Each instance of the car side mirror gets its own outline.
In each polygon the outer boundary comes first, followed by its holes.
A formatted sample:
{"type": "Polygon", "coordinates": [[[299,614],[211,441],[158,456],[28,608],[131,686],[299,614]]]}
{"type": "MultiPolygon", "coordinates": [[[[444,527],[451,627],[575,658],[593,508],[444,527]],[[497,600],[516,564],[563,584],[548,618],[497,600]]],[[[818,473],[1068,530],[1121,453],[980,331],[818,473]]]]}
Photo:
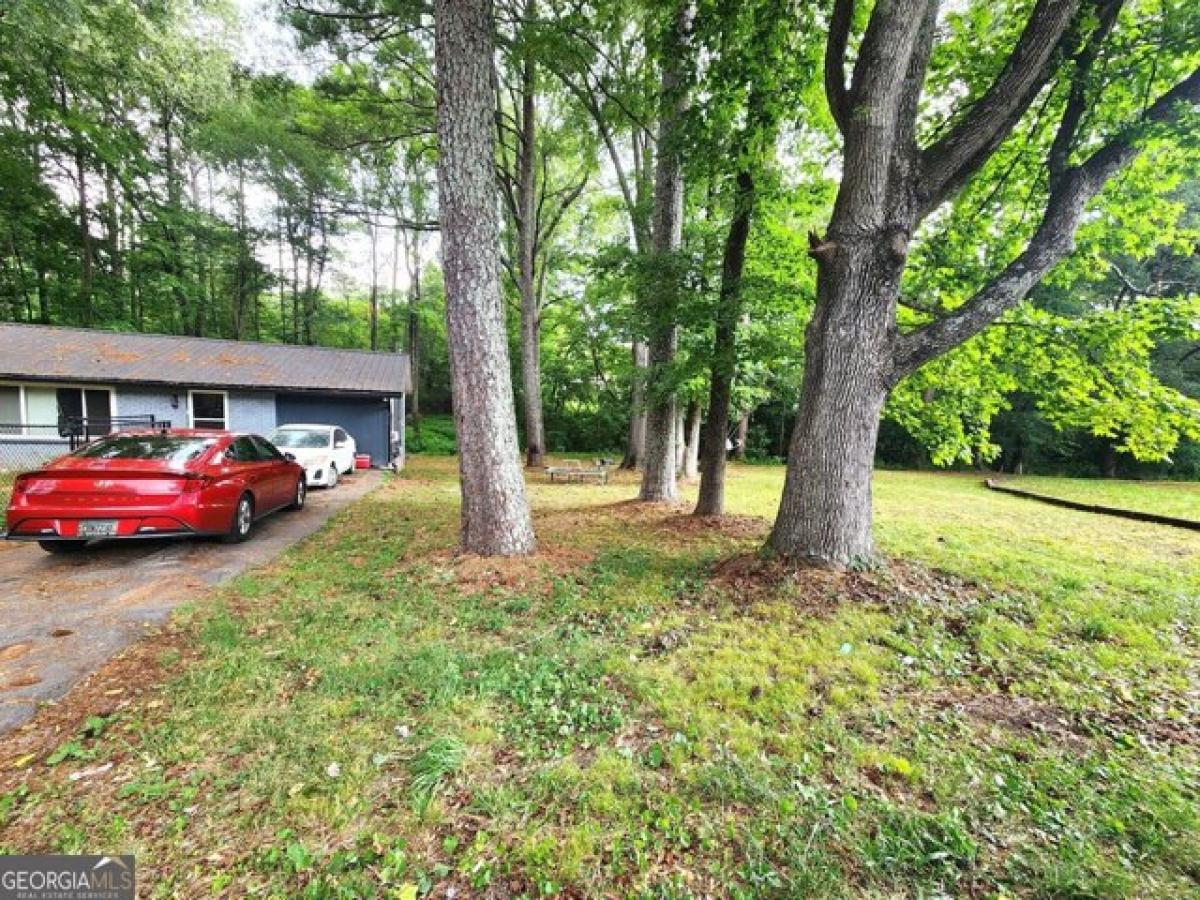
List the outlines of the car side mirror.
{"type": "Polygon", "coordinates": [[[292,462],[296,462],[296,457],[293,453],[289,452],[284,452],[283,456],[286,461],[292,462]]]}

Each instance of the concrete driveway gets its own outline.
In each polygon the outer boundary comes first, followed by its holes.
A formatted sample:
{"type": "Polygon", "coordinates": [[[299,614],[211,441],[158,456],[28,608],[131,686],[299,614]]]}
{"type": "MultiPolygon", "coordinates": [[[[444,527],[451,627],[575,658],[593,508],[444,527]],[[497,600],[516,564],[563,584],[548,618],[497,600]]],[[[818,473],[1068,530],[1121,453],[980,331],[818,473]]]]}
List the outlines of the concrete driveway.
{"type": "Polygon", "coordinates": [[[331,515],[376,487],[383,476],[377,471],[364,471],[344,480],[334,490],[312,490],[304,511],[280,511],[257,523],[248,542],[228,546],[214,540],[151,540],[93,545],[77,555],[61,556],[48,555],[35,544],[0,541],[0,735],[31,718],[39,702],[56,699],[155,624],[162,622],[175,606],[249,568],[269,560],[325,523],[331,515]]]}

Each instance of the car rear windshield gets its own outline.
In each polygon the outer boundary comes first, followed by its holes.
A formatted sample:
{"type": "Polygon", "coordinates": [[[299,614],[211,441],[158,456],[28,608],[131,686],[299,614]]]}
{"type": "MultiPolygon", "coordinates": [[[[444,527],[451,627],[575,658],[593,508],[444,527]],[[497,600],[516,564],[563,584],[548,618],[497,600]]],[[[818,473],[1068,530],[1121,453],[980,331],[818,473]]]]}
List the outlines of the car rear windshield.
{"type": "Polygon", "coordinates": [[[316,449],[328,447],[330,434],[326,431],[307,429],[281,429],[273,432],[270,436],[271,441],[277,448],[296,449],[316,449]]]}
{"type": "Polygon", "coordinates": [[[216,443],[216,439],[208,437],[190,437],[163,435],[119,435],[100,439],[78,450],[75,455],[82,457],[104,459],[131,459],[167,461],[173,464],[183,464],[196,459],[216,443]]]}

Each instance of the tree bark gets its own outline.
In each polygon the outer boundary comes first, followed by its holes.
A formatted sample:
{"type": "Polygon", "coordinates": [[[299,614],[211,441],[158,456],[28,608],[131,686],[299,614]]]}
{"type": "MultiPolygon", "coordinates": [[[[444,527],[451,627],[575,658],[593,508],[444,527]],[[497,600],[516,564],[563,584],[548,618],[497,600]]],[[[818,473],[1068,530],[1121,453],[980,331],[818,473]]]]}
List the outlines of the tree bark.
{"type": "Polygon", "coordinates": [[[698,474],[699,450],[701,431],[701,407],[699,401],[693,400],[688,404],[685,425],[685,451],[682,470],[684,479],[695,479],[698,474]]]}
{"type": "Polygon", "coordinates": [[[682,157],[682,129],[689,100],[686,80],[689,74],[688,50],[696,10],[692,0],[684,0],[679,4],[662,65],[652,238],[652,260],[655,271],[655,290],[646,299],[650,329],[648,344],[649,377],[644,461],[640,500],[652,502],[675,502],[678,498],[676,479],[676,398],[669,369],[674,360],[678,341],[677,314],[678,288],[673,257],[681,245],[684,192],[682,157]]]}
{"type": "MultiPolygon", "coordinates": [[[[545,440],[540,367],[540,305],[536,282],[536,259],[538,227],[535,160],[536,154],[536,107],[534,59],[531,50],[526,50],[521,69],[521,115],[518,154],[516,230],[517,234],[517,279],[520,298],[520,338],[526,445],[526,465],[531,468],[543,466],[545,449],[545,440]]],[[[525,19],[532,20],[536,13],[534,0],[526,0],[525,19]]]]}
{"type": "Polygon", "coordinates": [[[877,363],[887,337],[886,331],[855,315],[852,300],[880,293],[856,288],[857,279],[828,284],[832,279],[824,279],[823,292],[819,286],[818,307],[806,336],[806,359],[799,414],[792,434],[784,492],[769,544],[785,558],[820,566],[840,567],[873,555],[871,520],[871,477],[879,420],[887,390],[877,363]]]}
{"type": "Polygon", "coordinates": [[[79,200],[78,219],[81,253],[80,309],[82,322],[86,327],[92,324],[94,250],[89,225],[89,213],[87,187],[87,177],[83,149],[75,151],[76,172],[79,200]]]}
{"type": "Polygon", "coordinates": [[[446,291],[446,314],[455,422],[459,447],[462,502],[462,545],[466,551],[489,555],[524,554],[536,548],[520,463],[514,405],[499,281],[499,240],[494,163],[493,34],[490,0],[435,0],[435,20],[439,198],[446,291]]]}
{"type": "MultiPolygon", "coordinates": [[[[236,166],[237,172],[235,205],[237,236],[237,254],[235,280],[234,315],[234,338],[241,340],[244,334],[247,296],[247,248],[245,186],[245,169],[243,161],[239,158],[236,166]]],[[[253,301],[257,305],[257,296],[253,301]]],[[[258,314],[255,310],[255,322],[258,314]]]]}
{"type": "Polygon", "coordinates": [[[122,251],[120,205],[116,187],[115,173],[111,167],[105,166],[105,177],[106,198],[105,205],[105,224],[109,269],[109,274],[116,283],[120,283],[124,277],[124,269],[122,251]]]}
{"type": "Polygon", "coordinates": [[[414,232],[411,239],[411,248],[407,249],[410,283],[408,299],[407,322],[407,344],[409,356],[411,388],[410,415],[415,436],[419,441],[421,424],[419,399],[420,395],[421,348],[419,307],[421,299],[420,244],[420,232],[414,232]]]}
{"type": "Polygon", "coordinates": [[[740,416],[737,424],[736,439],[737,445],[734,451],[734,459],[742,463],[746,460],[746,445],[748,437],[748,429],[751,412],[746,412],[740,416]]]}
{"type": "Polygon", "coordinates": [[[741,282],[753,210],[754,181],[750,172],[744,170],[738,174],[733,215],[723,251],[721,284],[718,298],[704,455],[698,501],[695,514],[703,516],[715,516],[724,514],[724,492],[730,407],[737,356],[736,340],[737,326],[741,313],[741,282]]]}
{"type": "Polygon", "coordinates": [[[369,301],[369,346],[372,351],[378,350],[379,324],[379,300],[378,255],[378,226],[372,221],[367,224],[370,244],[371,275],[369,301]]]}
{"type": "Polygon", "coordinates": [[[621,469],[632,470],[637,469],[644,458],[646,429],[645,374],[648,364],[648,353],[645,343],[635,339],[632,344],[633,377],[630,394],[630,418],[629,441],[625,456],[621,464],[621,469]]]}
{"type": "Polygon", "coordinates": [[[687,408],[679,405],[678,400],[676,406],[675,431],[675,466],[677,477],[682,475],[685,464],[687,447],[687,408]]]}

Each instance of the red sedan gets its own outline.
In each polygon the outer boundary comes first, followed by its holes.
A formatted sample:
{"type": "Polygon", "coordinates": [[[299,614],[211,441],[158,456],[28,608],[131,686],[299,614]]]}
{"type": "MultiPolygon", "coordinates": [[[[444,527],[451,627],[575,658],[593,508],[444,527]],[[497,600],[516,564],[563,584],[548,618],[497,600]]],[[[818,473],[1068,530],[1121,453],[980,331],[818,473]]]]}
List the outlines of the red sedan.
{"type": "Polygon", "coordinates": [[[163,432],[124,432],[104,437],[15,480],[7,513],[7,539],[37,541],[48,552],[65,552],[82,548],[89,540],[202,535],[218,535],[230,543],[246,540],[254,521],[282,508],[301,509],[307,496],[304,469],[260,436],[198,430],[174,430],[163,432]]]}

